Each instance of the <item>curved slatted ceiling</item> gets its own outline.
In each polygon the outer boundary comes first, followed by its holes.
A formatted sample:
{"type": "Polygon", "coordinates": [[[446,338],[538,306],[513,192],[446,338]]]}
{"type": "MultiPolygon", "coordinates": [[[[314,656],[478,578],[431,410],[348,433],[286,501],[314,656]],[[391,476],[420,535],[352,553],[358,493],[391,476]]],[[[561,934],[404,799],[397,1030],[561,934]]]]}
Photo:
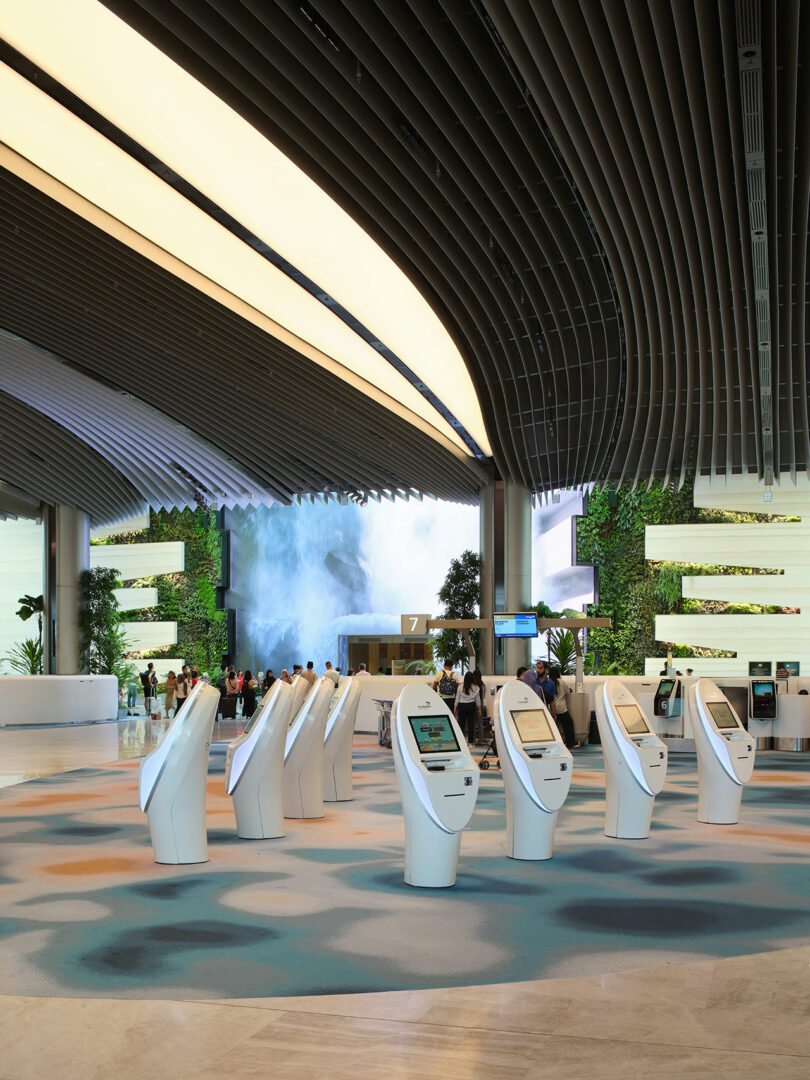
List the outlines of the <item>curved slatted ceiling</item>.
{"type": "MultiPolygon", "coordinates": [[[[113,11],[269,139],[363,227],[420,290],[456,344],[477,394],[497,471],[539,492],[589,482],[634,483],[660,477],[676,484],[695,474],[752,473],[764,478],[808,468],[807,309],[810,13],[798,0],[721,0],[713,4],[673,0],[526,4],[515,0],[103,0],[113,11]]],[[[205,397],[189,426],[277,498],[328,491],[422,492],[471,502],[485,476],[459,448],[307,360],[301,349],[262,330],[7,171],[0,174],[4,264],[0,272],[0,324],[134,397],[166,378],[181,386],[218,380],[250,388],[267,409],[250,433],[222,423],[205,397]],[[297,408],[305,384],[308,409],[297,408]]]]}
{"type": "Polygon", "coordinates": [[[459,344],[480,395],[500,471],[539,489],[597,480],[681,479],[694,473],[805,469],[809,460],[805,337],[808,188],[807,111],[808,9],[795,0],[706,4],[673,2],[528,4],[520,0],[471,2],[336,0],[297,2],[105,0],[108,5],[263,131],[359,220],[421,286],[459,344]],[[755,312],[760,284],[754,273],[743,123],[750,122],[739,49],[752,25],[760,41],[770,283],[765,300],[772,327],[773,461],[769,465],[755,312]]]}

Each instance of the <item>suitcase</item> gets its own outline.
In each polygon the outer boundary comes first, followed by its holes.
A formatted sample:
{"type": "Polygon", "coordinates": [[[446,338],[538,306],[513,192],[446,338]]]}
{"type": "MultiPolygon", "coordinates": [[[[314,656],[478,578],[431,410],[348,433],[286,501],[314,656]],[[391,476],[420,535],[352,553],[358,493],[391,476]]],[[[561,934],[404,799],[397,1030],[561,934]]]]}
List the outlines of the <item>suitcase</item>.
{"type": "Polygon", "coordinates": [[[220,698],[220,705],[219,709],[222,719],[235,719],[236,715],[236,710],[237,700],[235,695],[225,695],[220,698]]]}

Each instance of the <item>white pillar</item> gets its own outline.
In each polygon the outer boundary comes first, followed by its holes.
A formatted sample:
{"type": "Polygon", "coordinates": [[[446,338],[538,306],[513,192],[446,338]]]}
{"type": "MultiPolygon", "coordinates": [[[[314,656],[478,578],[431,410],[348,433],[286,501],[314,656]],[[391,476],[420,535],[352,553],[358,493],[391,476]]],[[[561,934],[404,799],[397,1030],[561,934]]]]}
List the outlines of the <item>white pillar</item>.
{"type": "MultiPolygon", "coordinates": [[[[496,553],[496,539],[495,482],[493,481],[479,490],[479,513],[481,572],[481,585],[480,618],[485,619],[491,618],[495,609],[496,553]]],[[[485,674],[495,674],[495,658],[494,637],[492,629],[481,629],[480,634],[480,669],[485,674]]]]}
{"type": "Polygon", "coordinates": [[[60,505],[55,508],[55,593],[53,606],[55,627],[55,659],[53,674],[79,674],[79,649],[80,645],[79,612],[80,601],[79,574],[89,568],[89,514],[71,507],[60,505]]]}
{"type": "MultiPolygon", "coordinates": [[[[504,484],[503,512],[504,516],[504,575],[505,611],[526,611],[531,609],[531,530],[532,518],[531,493],[527,488],[507,480],[504,484]]],[[[512,676],[519,665],[529,666],[530,658],[530,641],[522,639],[504,639],[504,671],[512,676]]]]}

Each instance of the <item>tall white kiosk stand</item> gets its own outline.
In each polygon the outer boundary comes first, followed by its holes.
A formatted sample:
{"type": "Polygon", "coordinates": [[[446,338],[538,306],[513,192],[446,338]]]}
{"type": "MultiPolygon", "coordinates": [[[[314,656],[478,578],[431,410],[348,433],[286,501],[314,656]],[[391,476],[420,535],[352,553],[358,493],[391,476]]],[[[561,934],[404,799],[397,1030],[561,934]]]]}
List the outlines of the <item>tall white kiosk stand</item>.
{"type": "Polygon", "coordinates": [[[293,698],[293,688],[288,684],[276,679],[269,692],[265,695],[243,734],[229,744],[226,760],[226,790],[233,800],[238,835],[244,839],[275,838],[284,836],[283,791],[284,752],[293,698]]]}
{"type": "Polygon", "coordinates": [[[512,858],[526,860],[543,860],[551,858],[557,813],[567,797],[571,781],[573,756],[565,746],[554,721],[546,707],[526,684],[516,680],[505,685],[499,694],[495,709],[494,728],[497,747],[505,787],[507,816],[507,854],[512,858]]]}
{"type": "Polygon", "coordinates": [[[713,824],[733,824],[738,821],[743,785],[751,778],[755,760],[755,739],[744,728],[729,701],[715,683],[708,679],[702,678],[688,688],[687,697],[698,763],[698,821],[713,824]]]}
{"type": "Polygon", "coordinates": [[[637,702],[627,688],[616,678],[607,680],[595,695],[596,717],[605,760],[606,805],[605,835],[618,838],[646,838],[649,834],[655,797],[663,789],[667,767],[667,747],[652,731],[637,702]]]}
{"type": "Polygon", "coordinates": [[[288,818],[319,818],[324,816],[323,797],[323,753],[325,728],[331,699],[334,692],[334,683],[330,679],[322,677],[314,685],[294,719],[287,733],[284,760],[283,789],[284,816],[288,818]]]}
{"type": "Polygon", "coordinates": [[[199,681],[157,749],[141,761],[139,775],[139,808],[147,813],[154,856],[156,863],[175,864],[199,863],[208,861],[205,809],[209,749],[213,725],[220,699],[219,690],[199,681]]]}
{"type": "Polygon", "coordinates": [[[300,676],[295,676],[291,682],[294,696],[293,696],[291,712],[291,721],[295,717],[298,711],[303,704],[310,690],[310,685],[308,681],[300,676]]]}
{"type": "Polygon", "coordinates": [[[405,825],[405,883],[420,887],[448,887],[455,884],[462,831],[469,821],[475,805],[479,781],[479,772],[457,723],[442,699],[422,682],[406,685],[395,702],[392,718],[392,744],[395,767],[402,800],[405,825]]]}
{"type": "Polygon", "coordinates": [[[361,691],[360,682],[350,677],[337,691],[336,700],[328,715],[325,732],[323,767],[323,799],[328,802],[353,800],[352,767],[352,745],[356,715],[361,691]]]}

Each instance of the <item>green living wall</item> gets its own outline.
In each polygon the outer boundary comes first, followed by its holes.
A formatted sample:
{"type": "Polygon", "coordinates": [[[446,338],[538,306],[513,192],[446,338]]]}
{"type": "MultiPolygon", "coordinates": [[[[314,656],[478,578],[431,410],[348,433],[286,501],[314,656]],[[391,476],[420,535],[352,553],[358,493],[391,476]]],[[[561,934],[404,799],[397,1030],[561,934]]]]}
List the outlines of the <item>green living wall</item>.
{"type": "Polygon", "coordinates": [[[152,512],[149,529],[112,536],[100,542],[117,544],[130,543],[181,541],[185,544],[185,572],[160,575],[133,581],[134,586],[152,586],[158,589],[158,607],[125,614],[125,619],[135,621],[177,621],[177,644],[164,649],[150,650],[138,655],[150,658],[177,657],[210,672],[218,671],[222,654],[227,651],[226,613],[216,609],[216,586],[220,583],[222,539],[215,512],[202,510],[152,512]]]}
{"type": "Polygon", "coordinates": [[[687,483],[678,491],[664,489],[658,481],[648,489],[594,491],[587,500],[587,515],[577,521],[577,557],[579,562],[593,564],[598,570],[598,603],[589,607],[589,615],[611,617],[612,629],[590,631],[589,648],[595,650],[601,669],[614,661],[622,674],[644,674],[644,658],[664,654],[670,646],[676,656],[720,656],[733,654],[670,643],[656,642],[654,630],[655,615],[673,612],[740,613],[777,612],[788,609],[755,605],[684,600],[681,595],[682,574],[727,573],[769,573],[745,568],[647,562],[644,556],[644,530],[646,525],[781,520],[763,515],[700,510],[694,509],[692,485],[687,483]]]}

